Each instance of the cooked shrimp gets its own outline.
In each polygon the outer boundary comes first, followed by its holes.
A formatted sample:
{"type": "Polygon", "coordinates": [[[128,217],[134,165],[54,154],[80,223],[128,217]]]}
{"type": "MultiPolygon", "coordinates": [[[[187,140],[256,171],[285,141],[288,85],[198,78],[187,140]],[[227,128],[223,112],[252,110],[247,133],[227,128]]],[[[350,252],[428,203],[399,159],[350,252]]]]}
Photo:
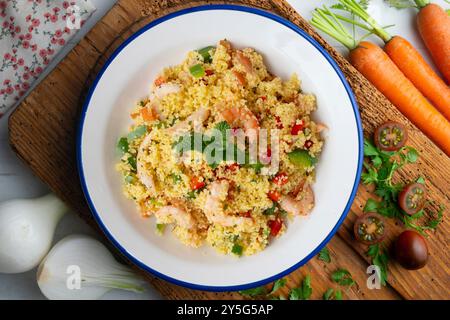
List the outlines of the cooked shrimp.
{"type": "Polygon", "coordinates": [[[224,211],[224,202],[227,198],[229,189],[229,182],[225,180],[222,180],[213,182],[210,186],[209,193],[206,199],[204,208],[204,212],[209,222],[221,225],[226,227],[230,227],[246,223],[247,224],[254,222],[251,218],[247,217],[233,216],[226,215],[224,211]]]}
{"type": "Polygon", "coordinates": [[[254,114],[246,107],[232,107],[224,110],[221,113],[226,122],[233,128],[244,128],[244,130],[258,130],[260,126],[258,120],[254,114]]]}
{"type": "Polygon", "coordinates": [[[237,51],[236,54],[237,61],[241,64],[248,73],[253,73],[254,71],[253,66],[251,60],[247,57],[246,57],[242,51],[237,51]]]}
{"type": "Polygon", "coordinates": [[[309,214],[314,206],[314,194],[311,187],[308,185],[305,187],[303,187],[303,192],[301,192],[295,197],[292,195],[283,196],[280,201],[280,205],[282,209],[294,215],[305,215],[309,214]]]}
{"type": "Polygon", "coordinates": [[[175,135],[179,135],[183,133],[188,131],[192,127],[195,132],[201,131],[203,124],[208,118],[210,114],[210,110],[203,107],[200,108],[185,119],[185,120],[178,123],[172,127],[168,128],[169,132],[175,135]]]}
{"type": "Polygon", "coordinates": [[[195,228],[195,222],[192,216],[182,208],[179,206],[172,205],[168,206],[165,206],[159,209],[155,214],[156,218],[160,221],[164,223],[175,223],[179,226],[187,229],[191,229],[195,228]]]}
{"type": "Polygon", "coordinates": [[[161,85],[157,86],[153,89],[153,91],[150,96],[150,100],[157,99],[161,99],[168,95],[173,93],[177,93],[181,90],[181,86],[179,84],[173,83],[162,83],[161,85]]]}
{"type": "Polygon", "coordinates": [[[328,126],[324,125],[326,124],[321,123],[317,123],[316,127],[316,131],[319,133],[320,133],[329,129],[328,126]]]}
{"type": "Polygon", "coordinates": [[[154,180],[154,178],[151,173],[148,173],[145,167],[145,163],[142,159],[142,157],[145,152],[145,151],[149,146],[152,140],[152,135],[150,132],[145,139],[142,142],[139,147],[138,151],[136,164],[137,168],[137,175],[140,180],[150,191],[151,192],[155,193],[156,191],[156,186],[154,180]]]}

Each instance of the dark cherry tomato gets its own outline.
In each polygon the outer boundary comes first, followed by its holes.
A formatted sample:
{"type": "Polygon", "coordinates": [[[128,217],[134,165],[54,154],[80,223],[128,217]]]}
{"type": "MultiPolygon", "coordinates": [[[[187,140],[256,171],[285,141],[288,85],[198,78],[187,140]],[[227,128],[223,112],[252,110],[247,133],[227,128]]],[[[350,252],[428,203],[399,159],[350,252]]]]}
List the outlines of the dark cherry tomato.
{"type": "Polygon", "coordinates": [[[303,120],[299,120],[295,122],[291,130],[291,134],[294,135],[298,135],[298,133],[304,129],[304,124],[303,120]]]}
{"type": "Polygon", "coordinates": [[[280,218],[276,218],[275,220],[270,220],[268,223],[268,225],[270,229],[270,235],[275,237],[276,236],[277,236],[282,227],[283,222],[282,221],[280,218]]]}
{"type": "Polygon", "coordinates": [[[304,145],[306,149],[310,149],[313,145],[314,144],[313,141],[309,140],[307,140],[304,145]]]}
{"type": "Polygon", "coordinates": [[[385,227],[384,222],[381,216],[376,213],[365,213],[357,219],[354,225],[354,233],[357,240],[361,242],[369,245],[377,243],[383,240],[385,233],[385,227]]]}
{"type": "Polygon", "coordinates": [[[199,178],[194,176],[195,177],[192,177],[190,182],[190,186],[192,190],[198,190],[204,187],[205,186],[205,182],[200,180],[199,178]]]}
{"type": "Polygon", "coordinates": [[[272,180],[273,183],[279,186],[285,185],[288,181],[288,175],[282,172],[280,173],[278,173],[272,180]]]}
{"type": "Polygon", "coordinates": [[[426,194],[425,185],[418,183],[414,183],[406,186],[402,191],[399,196],[399,205],[403,210],[403,211],[409,215],[414,215],[424,207],[426,200],[426,194]]]}
{"type": "Polygon", "coordinates": [[[273,201],[278,202],[280,200],[281,196],[279,192],[275,190],[272,190],[268,192],[268,197],[273,201]]]}
{"type": "Polygon", "coordinates": [[[420,234],[416,232],[411,230],[407,230],[400,234],[395,243],[395,253],[397,261],[405,268],[409,270],[414,270],[419,269],[425,266],[427,262],[428,258],[428,250],[426,242],[424,238],[420,234]]]}
{"type": "Polygon", "coordinates": [[[383,124],[376,129],[374,136],[374,140],[376,145],[380,150],[387,151],[397,151],[405,145],[408,135],[405,126],[399,123],[390,121],[383,124]]]}

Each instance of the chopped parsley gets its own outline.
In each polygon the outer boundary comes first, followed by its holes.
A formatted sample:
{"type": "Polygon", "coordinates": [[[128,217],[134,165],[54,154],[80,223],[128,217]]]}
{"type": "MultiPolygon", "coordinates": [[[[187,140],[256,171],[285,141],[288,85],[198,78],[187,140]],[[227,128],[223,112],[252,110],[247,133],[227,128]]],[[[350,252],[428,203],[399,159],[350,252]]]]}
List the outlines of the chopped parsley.
{"type": "Polygon", "coordinates": [[[310,275],[306,275],[300,286],[300,287],[292,289],[289,295],[289,300],[307,300],[311,297],[312,291],[311,283],[311,279],[310,275]]]}
{"type": "Polygon", "coordinates": [[[342,294],[341,290],[335,290],[331,288],[329,288],[323,295],[323,300],[342,300],[342,294]]]}
{"type": "Polygon", "coordinates": [[[281,278],[281,279],[276,280],[270,293],[271,294],[272,294],[278,290],[286,285],[287,281],[285,278],[281,278]]]}
{"type": "Polygon", "coordinates": [[[341,269],[338,269],[332,273],[331,278],[333,281],[343,286],[351,286],[355,284],[355,281],[353,280],[351,275],[349,271],[345,269],[339,268],[341,269]]]}
{"type": "Polygon", "coordinates": [[[388,263],[389,257],[386,251],[387,250],[382,249],[380,245],[381,244],[375,244],[370,246],[369,247],[367,253],[366,251],[367,256],[371,258],[373,264],[379,267],[380,271],[379,277],[380,283],[384,286],[386,286],[388,275],[387,270],[388,272],[388,263]]]}
{"type": "Polygon", "coordinates": [[[235,243],[232,248],[231,252],[236,255],[238,256],[242,256],[243,251],[243,247],[240,245],[236,243],[235,243]]]}
{"type": "Polygon", "coordinates": [[[331,261],[331,259],[329,251],[327,247],[323,247],[320,251],[318,255],[318,259],[325,262],[330,263],[331,261]]]}

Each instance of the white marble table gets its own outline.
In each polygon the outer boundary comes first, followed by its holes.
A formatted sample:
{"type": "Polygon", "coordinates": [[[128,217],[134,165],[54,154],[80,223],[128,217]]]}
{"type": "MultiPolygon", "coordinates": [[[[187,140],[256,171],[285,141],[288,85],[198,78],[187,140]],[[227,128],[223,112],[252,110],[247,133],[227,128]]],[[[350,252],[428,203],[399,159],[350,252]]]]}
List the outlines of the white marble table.
{"type": "MultiPolygon", "coordinates": [[[[8,199],[32,197],[44,194],[49,191],[46,186],[35,177],[27,167],[22,164],[9,147],[8,142],[7,123],[8,113],[0,121],[0,202],[8,199]]],[[[396,25],[388,30],[393,34],[399,34],[411,41],[425,57],[429,61],[429,57],[417,33],[415,26],[415,10],[409,9],[400,11],[389,7],[381,0],[371,0],[369,11],[382,25],[396,25]]],[[[32,271],[23,274],[11,275],[0,274],[0,299],[44,299],[36,284],[36,270],[32,271]]],[[[53,62],[49,69],[53,69],[64,56],[79,40],[109,9],[117,1],[113,0],[92,0],[98,9],[91,19],[86,23],[77,36],[53,62]]],[[[55,240],[56,241],[69,234],[76,233],[81,233],[94,235],[93,231],[73,213],[69,213],[63,219],[58,227],[55,240]]],[[[154,289],[149,287],[145,294],[135,294],[123,291],[115,290],[104,296],[105,299],[153,299],[161,297],[154,289]]],[[[298,11],[301,15],[309,19],[311,15],[311,10],[321,4],[331,4],[337,2],[328,0],[315,1],[307,0],[288,0],[298,11]]],[[[345,54],[345,50],[334,41],[328,40],[341,52],[345,54]]],[[[446,0],[436,0],[435,2],[447,8],[446,0]]],[[[45,78],[45,72],[40,78],[45,78]]]]}

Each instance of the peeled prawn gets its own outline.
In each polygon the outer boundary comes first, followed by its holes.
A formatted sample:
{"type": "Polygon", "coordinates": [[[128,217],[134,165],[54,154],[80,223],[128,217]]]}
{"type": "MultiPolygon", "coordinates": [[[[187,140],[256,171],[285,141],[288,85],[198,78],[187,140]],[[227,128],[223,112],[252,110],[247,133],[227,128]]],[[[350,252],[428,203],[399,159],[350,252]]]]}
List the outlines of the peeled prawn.
{"type": "Polygon", "coordinates": [[[181,86],[179,84],[173,83],[163,83],[155,88],[150,96],[150,100],[157,99],[161,99],[168,95],[173,93],[177,93],[181,90],[181,86]]]}
{"type": "Polygon", "coordinates": [[[233,128],[237,127],[242,128],[246,131],[251,130],[258,130],[260,126],[258,120],[254,114],[246,107],[231,107],[226,109],[221,112],[222,116],[229,125],[233,128]]]}
{"type": "Polygon", "coordinates": [[[200,106],[200,108],[185,119],[185,120],[178,123],[172,127],[167,129],[174,135],[179,135],[188,131],[192,127],[195,132],[201,131],[203,124],[208,118],[210,114],[210,110],[200,106]]]}
{"type": "Polygon", "coordinates": [[[158,220],[162,220],[169,223],[175,223],[179,226],[188,229],[193,229],[195,226],[195,222],[192,216],[183,209],[177,206],[165,206],[156,211],[155,215],[158,220]]]}
{"type": "Polygon", "coordinates": [[[228,196],[229,186],[229,182],[225,180],[220,180],[212,183],[209,190],[209,195],[207,196],[204,208],[204,212],[209,222],[217,224],[228,227],[244,224],[244,223],[248,224],[253,222],[251,218],[246,217],[232,216],[226,215],[224,211],[224,202],[228,196]]]}
{"type": "Polygon", "coordinates": [[[136,164],[137,168],[137,175],[140,180],[151,192],[155,193],[156,191],[156,187],[153,176],[146,171],[145,167],[145,163],[142,159],[142,156],[147,148],[148,148],[152,140],[152,135],[151,133],[147,135],[147,136],[142,142],[139,147],[138,151],[136,164]]]}
{"type": "Polygon", "coordinates": [[[303,192],[296,197],[291,195],[283,196],[280,201],[281,208],[291,214],[296,215],[306,215],[310,213],[314,206],[314,194],[312,188],[308,185],[303,188],[303,192]],[[300,199],[296,199],[301,195],[302,196],[300,199]]]}

